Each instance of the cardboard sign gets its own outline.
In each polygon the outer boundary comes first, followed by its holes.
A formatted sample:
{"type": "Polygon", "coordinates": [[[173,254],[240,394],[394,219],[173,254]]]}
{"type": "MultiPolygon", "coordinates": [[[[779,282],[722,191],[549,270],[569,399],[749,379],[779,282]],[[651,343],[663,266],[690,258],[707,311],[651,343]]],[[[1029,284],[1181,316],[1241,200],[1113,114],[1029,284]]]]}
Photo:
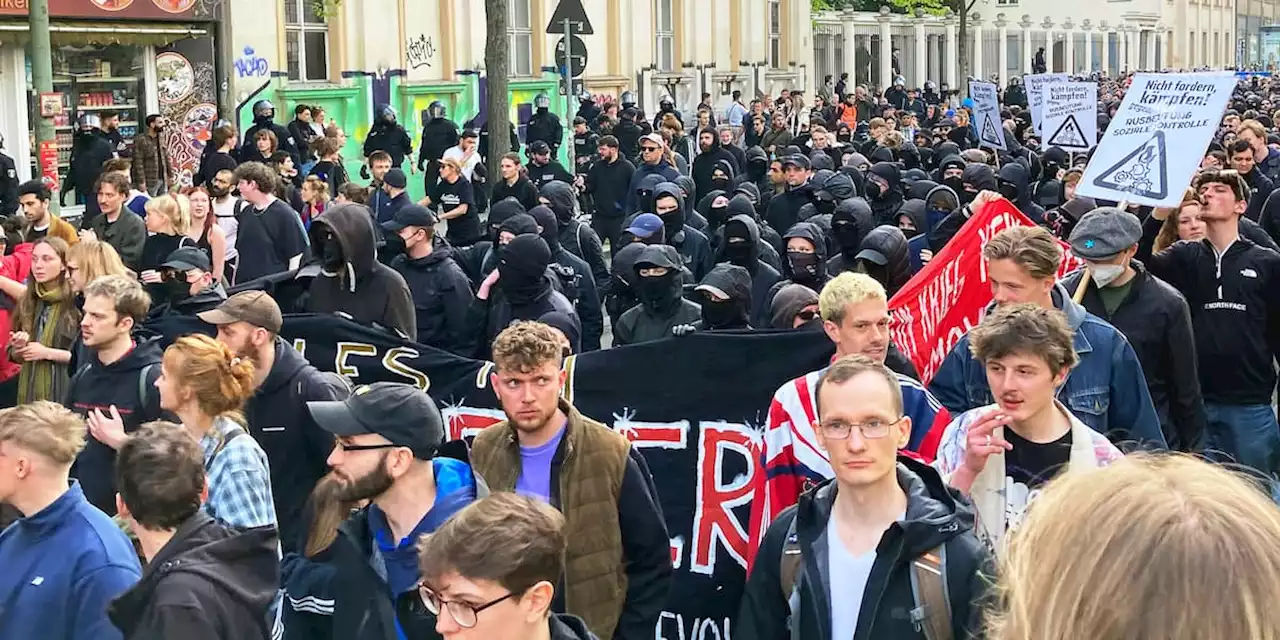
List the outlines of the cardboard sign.
{"type": "Polygon", "coordinates": [[[970,84],[970,95],[974,102],[974,114],[973,123],[976,129],[981,146],[1002,150],[1006,150],[1002,121],[1000,117],[1000,109],[997,86],[992,83],[973,81],[970,84]]]}
{"type": "Polygon", "coordinates": [[[1097,145],[1097,83],[1089,82],[1050,83],[1044,87],[1045,100],[1043,114],[1046,136],[1043,140],[1044,148],[1055,146],[1070,152],[1085,152],[1097,145]]]}
{"type": "Polygon", "coordinates": [[[1167,207],[1176,206],[1197,170],[1204,152],[1216,131],[1236,83],[1234,75],[1220,73],[1140,74],[1134,76],[1132,84],[1077,187],[1077,194],[1100,199],[1167,207]]]}
{"type": "Polygon", "coordinates": [[[1044,88],[1051,84],[1058,83],[1065,83],[1069,81],[1068,75],[1064,73],[1031,74],[1024,77],[1024,82],[1027,93],[1028,104],[1034,129],[1037,136],[1044,136],[1043,110],[1046,96],[1044,88]]]}

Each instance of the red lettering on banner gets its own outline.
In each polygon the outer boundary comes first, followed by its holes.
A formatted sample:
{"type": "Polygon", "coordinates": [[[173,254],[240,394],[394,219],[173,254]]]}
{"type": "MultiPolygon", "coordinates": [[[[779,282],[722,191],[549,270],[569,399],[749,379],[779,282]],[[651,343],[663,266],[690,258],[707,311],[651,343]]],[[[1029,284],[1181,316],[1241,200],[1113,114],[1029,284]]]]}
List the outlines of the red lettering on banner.
{"type": "Polygon", "coordinates": [[[697,482],[690,571],[707,575],[713,575],[720,544],[745,569],[748,541],[746,527],[731,510],[736,507],[748,504],[753,497],[752,474],[759,452],[759,434],[744,425],[720,421],[699,423],[700,436],[697,469],[697,482]],[[742,456],[746,467],[745,472],[734,478],[724,478],[725,458],[731,453],[742,456]]]}
{"type": "Polygon", "coordinates": [[[484,409],[462,406],[450,406],[442,409],[442,416],[447,426],[448,432],[448,441],[474,437],[485,428],[498,423],[506,419],[505,415],[501,409],[484,409]]]}

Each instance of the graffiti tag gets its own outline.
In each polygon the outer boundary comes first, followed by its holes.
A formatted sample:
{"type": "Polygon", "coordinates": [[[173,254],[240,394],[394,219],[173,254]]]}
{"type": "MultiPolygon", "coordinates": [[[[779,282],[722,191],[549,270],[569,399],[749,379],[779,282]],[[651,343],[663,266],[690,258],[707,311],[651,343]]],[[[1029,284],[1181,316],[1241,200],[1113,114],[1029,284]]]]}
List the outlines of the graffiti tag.
{"type": "Polygon", "coordinates": [[[432,40],[424,34],[420,34],[417,36],[409,39],[407,44],[406,53],[409,65],[413,68],[417,68],[423,66],[431,66],[436,53],[436,49],[432,40]]]}
{"type": "Polygon", "coordinates": [[[265,57],[257,55],[254,49],[250,46],[245,46],[241,57],[234,62],[238,78],[263,77],[269,75],[269,64],[265,57]]]}

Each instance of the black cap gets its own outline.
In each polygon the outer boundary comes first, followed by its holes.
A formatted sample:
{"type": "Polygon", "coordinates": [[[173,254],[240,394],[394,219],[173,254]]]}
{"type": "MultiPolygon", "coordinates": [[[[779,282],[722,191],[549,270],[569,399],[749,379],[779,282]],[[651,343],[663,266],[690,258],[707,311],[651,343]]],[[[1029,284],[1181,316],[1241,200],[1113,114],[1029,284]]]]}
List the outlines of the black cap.
{"type": "Polygon", "coordinates": [[[436,216],[426,207],[416,204],[409,204],[400,208],[394,215],[392,220],[381,223],[382,229],[392,232],[397,232],[409,226],[426,227],[434,227],[438,222],[436,216]]]}
{"type": "Polygon", "coordinates": [[[403,170],[397,167],[388,170],[383,179],[384,183],[394,188],[403,189],[407,187],[407,178],[403,170]]]}
{"type": "Polygon", "coordinates": [[[202,250],[195,247],[182,247],[175,250],[168,255],[165,262],[161,266],[165,268],[171,268],[185,272],[193,269],[197,269],[207,272],[212,271],[210,257],[202,250]]]}
{"type": "Polygon", "coordinates": [[[461,138],[478,138],[479,136],[478,132],[473,128],[465,128],[461,134],[461,138]]]}
{"type": "Polygon", "coordinates": [[[539,154],[550,153],[550,146],[544,141],[538,140],[529,144],[529,150],[531,154],[539,154]]]}
{"type": "Polygon", "coordinates": [[[357,388],[345,401],[330,401],[308,402],[307,407],[316,425],[337,436],[380,435],[394,445],[410,448],[417,459],[430,460],[444,441],[444,423],[438,407],[425,392],[412,385],[387,382],[377,382],[357,388]]]}
{"type": "Polygon", "coordinates": [[[801,154],[794,154],[783,158],[781,163],[783,167],[791,166],[795,166],[802,169],[811,169],[811,163],[809,158],[801,154]]]}

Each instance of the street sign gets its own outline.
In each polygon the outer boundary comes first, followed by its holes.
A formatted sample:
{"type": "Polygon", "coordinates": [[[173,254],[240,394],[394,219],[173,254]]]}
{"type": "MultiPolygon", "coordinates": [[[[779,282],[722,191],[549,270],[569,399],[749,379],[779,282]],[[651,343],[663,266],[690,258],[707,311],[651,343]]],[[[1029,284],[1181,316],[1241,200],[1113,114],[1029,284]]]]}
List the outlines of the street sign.
{"type": "MultiPolygon", "coordinates": [[[[585,35],[593,35],[594,31],[581,0],[560,0],[546,28],[546,34],[561,34],[566,33],[566,21],[568,21],[569,33],[585,35]]],[[[574,42],[574,49],[578,48],[579,44],[574,42]]]]}
{"type": "Polygon", "coordinates": [[[557,68],[563,71],[568,67],[568,75],[572,77],[578,77],[583,74],[587,65],[588,57],[586,46],[584,41],[576,35],[563,36],[557,43],[555,49],[555,60],[557,68]],[[572,58],[566,62],[566,44],[570,44],[569,50],[572,58]]]}
{"type": "MultiPolygon", "coordinates": [[[[585,87],[583,78],[571,78],[571,85],[570,95],[575,96],[581,94],[585,87]]],[[[567,95],[565,91],[565,85],[563,82],[559,84],[559,94],[563,96],[567,95]]]]}

